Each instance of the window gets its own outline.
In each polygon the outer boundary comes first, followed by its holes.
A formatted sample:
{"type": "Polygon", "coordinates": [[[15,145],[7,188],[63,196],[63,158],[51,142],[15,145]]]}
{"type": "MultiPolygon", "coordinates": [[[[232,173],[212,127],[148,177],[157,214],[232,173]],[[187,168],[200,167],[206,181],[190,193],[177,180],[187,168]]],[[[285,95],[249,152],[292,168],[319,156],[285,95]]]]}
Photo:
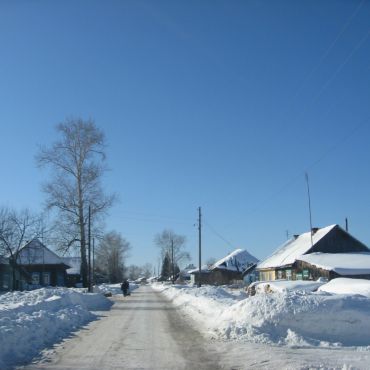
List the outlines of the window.
{"type": "Polygon", "coordinates": [[[32,272],[32,284],[35,285],[39,285],[40,283],[40,274],[38,272],[34,272],[33,274],[32,272]]]}
{"type": "Polygon", "coordinates": [[[50,273],[48,272],[44,272],[43,275],[43,285],[50,285],[50,273]]]}
{"type": "Polygon", "coordinates": [[[2,287],[4,289],[9,289],[9,284],[10,276],[8,274],[4,274],[3,276],[2,287]]]}
{"type": "Polygon", "coordinates": [[[291,280],[292,278],[292,273],[290,269],[288,270],[286,270],[286,276],[287,280],[291,280]]]}

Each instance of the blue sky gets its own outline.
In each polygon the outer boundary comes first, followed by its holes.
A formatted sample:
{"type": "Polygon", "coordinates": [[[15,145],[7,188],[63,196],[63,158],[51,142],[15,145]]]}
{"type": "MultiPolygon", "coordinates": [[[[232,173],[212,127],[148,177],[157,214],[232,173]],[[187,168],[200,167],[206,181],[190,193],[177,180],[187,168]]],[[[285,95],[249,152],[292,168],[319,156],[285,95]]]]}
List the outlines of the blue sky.
{"type": "Polygon", "coordinates": [[[187,248],[197,263],[197,207],[202,206],[205,223],[203,233],[204,260],[210,257],[220,258],[235,248],[245,248],[259,258],[264,258],[286,239],[286,230],[290,235],[307,231],[309,223],[304,171],[309,171],[314,226],[324,226],[349,219],[350,233],[370,245],[370,127],[370,1],[364,1],[127,1],[4,1],[0,3],[0,124],[1,130],[0,161],[1,165],[0,204],[41,210],[44,199],[40,187],[46,175],[36,168],[34,158],[38,145],[48,145],[56,139],[55,124],[70,116],[91,117],[106,134],[109,171],[104,179],[105,190],[119,194],[120,201],[110,212],[106,228],[120,231],[133,245],[129,264],[157,263],[158,252],[153,243],[153,236],[167,227],[188,237],[187,248]]]}

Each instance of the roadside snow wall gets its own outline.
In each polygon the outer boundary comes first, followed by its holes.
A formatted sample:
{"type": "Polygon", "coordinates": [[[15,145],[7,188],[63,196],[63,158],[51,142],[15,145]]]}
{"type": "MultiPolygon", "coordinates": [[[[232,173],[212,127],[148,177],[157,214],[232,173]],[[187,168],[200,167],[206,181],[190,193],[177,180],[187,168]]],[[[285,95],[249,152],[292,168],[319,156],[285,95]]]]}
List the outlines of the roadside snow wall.
{"type": "Polygon", "coordinates": [[[100,294],[88,294],[64,288],[44,288],[27,292],[11,292],[0,296],[0,369],[6,369],[14,365],[28,361],[43,349],[61,340],[96,317],[91,311],[108,309],[112,306],[110,301],[100,294]]]}
{"type": "Polygon", "coordinates": [[[183,310],[184,314],[199,322],[207,336],[219,339],[227,339],[244,340],[258,343],[283,344],[294,346],[366,346],[370,346],[370,299],[359,296],[331,295],[327,293],[315,293],[299,291],[262,294],[247,298],[241,294],[236,295],[228,290],[220,287],[185,288],[180,286],[168,287],[158,285],[154,288],[163,292],[168,298],[172,299],[174,304],[183,310]]]}

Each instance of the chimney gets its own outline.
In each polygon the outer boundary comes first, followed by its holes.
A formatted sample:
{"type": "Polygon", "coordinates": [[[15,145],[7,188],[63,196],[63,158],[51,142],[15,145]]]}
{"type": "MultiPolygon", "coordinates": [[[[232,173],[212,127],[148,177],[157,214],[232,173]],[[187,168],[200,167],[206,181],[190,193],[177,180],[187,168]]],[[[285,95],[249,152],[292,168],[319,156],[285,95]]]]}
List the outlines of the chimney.
{"type": "Polygon", "coordinates": [[[298,234],[294,234],[293,237],[295,240],[300,236],[298,234]]]}
{"type": "Polygon", "coordinates": [[[312,235],[313,235],[320,229],[317,227],[313,227],[311,230],[312,235]]]}

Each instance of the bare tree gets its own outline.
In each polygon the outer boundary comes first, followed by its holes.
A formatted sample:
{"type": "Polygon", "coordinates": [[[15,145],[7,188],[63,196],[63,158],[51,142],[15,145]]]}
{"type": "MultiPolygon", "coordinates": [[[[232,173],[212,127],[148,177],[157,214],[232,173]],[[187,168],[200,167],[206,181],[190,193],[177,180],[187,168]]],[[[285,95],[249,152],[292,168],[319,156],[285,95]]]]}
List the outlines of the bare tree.
{"type": "Polygon", "coordinates": [[[133,280],[137,280],[142,274],[142,267],[135,265],[130,265],[129,267],[128,265],[127,274],[129,279],[135,281],[133,280]]]}
{"type": "Polygon", "coordinates": [[[88,209],[91,208],[91,218],[95,226],[114,201],[115,197],[105,195],[100,184],[102,176],[106,170],[105,161],[105,142],[103,132],[97,128],[92,120],[85,121],[80,118],[76,119],[69,119],[57,126],[57,131],[61,137],[49,148],[41,148],[36,158],[37,162],[40,167],[46,166],[51,169],[51,180],[44,185],[43,189],[47,196],[46,204],[48,209],[57,209],[57,230],[59,230],[59,246],[66,251],[73,246],[77,245],[80,250],[81,260],[81,273],[84,287],[88,286],[87,252],[86,254],[87,239],[88,209]]]}
{"type": "Polygon", "coordinates": [[[166,257],[164,256],[168,255],[171,261],[172,269],[172,278],[174,281],[175,275],[175,267],[181,264],[180,263],[185,261],[190,260],[190,254],[184,250],[186,241],[186,237],[182,235],[179,235],[168,229],[164,229],[160,234],[155,235],[154,241],[158,248],[160,248],[162,261],[166,257]]]}
{"type": "Polygon", "coordinates": [[[101,272],[108,277],[109,282],[114,283],[119,282],[123,280],[124,273],[125,268],[124,263],[130,249],[131,248],[129,242],[124,239],[120,234],[114,231],[112,231],[104,235],[98,247],[96,254],[96,265],[100,272],[101,272]]]}
{"type": "Polygon", "coordinates": [[[146,263],[142,268],[142,272],[143,276],[147,279],[152,276],[153,276],[153,265],[150,263],[146,263]]]}
{"type": "Polygon", "coordinates": [[[8,256],[12,272],[12,290],[18,289],[16,275],[17,265],[21,249],[27,242],[39,237],[43,234],[43,220],[41,216],[33,214],[27,209],[25,209],[19,212],[5,207],[0,207],[0,254],[8,256]]]}

